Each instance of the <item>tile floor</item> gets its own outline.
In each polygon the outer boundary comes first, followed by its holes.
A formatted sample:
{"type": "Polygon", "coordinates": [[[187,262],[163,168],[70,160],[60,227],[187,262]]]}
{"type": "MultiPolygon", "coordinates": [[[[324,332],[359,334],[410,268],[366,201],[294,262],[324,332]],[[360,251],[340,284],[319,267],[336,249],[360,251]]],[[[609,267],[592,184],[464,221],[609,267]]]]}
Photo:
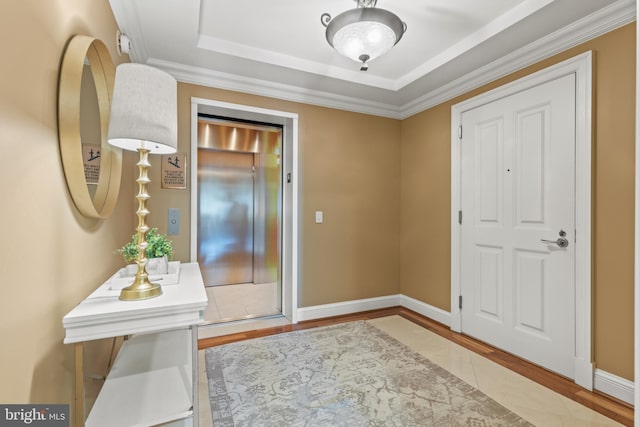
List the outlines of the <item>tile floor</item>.
{"type": "Polygon", "coordinates": [[[222,322],[247,318],[252,317],[267,316],[281,313],[276,306],[277,293],[276,283],[269,283],[265,284],[242,284],[218,286],[210,286],[205,288],[209,299],[209,303],[205,311],[205,322],[222,322]]]}
{"type": "MultiPolygon", "coordinates": [[[[399,316],[391,316],[368,321],[411,348],[454,374],[535,425],[548,427],[559,426],[620,426],[616,422],[507,369],[421,327],[399,316]]],[[[200,426],[213,426],[208,399],[207,383],[203,349],[199,353],[200,383],[200,426]]],[[[201,327],[200,335],[222,335],[231,332],[209,327],[201,327]]],[[[254,322],[247,322],[243,324],[236,324],[234,332],[256,329],[254,322]]],[[[281,322],[286,320],[274,319],[281,322]]]]}

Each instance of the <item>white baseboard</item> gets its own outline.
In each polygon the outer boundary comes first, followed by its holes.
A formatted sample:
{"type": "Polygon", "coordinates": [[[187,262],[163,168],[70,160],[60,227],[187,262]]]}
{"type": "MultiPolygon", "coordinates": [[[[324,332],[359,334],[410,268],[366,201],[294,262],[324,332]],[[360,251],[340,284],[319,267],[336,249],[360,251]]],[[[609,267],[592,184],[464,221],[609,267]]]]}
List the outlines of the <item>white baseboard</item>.
{"type": "Polygon", "coordinates": [[[297,313],[297,321],[303,321],[355,313],[365,311],[392,307],[401,305],[400,299],[401,295],[393,295],[389,296],[365,299],[342,302],[338,303],[298,308],[297,313]]]}
{"type": "Polygon", "coordinates": [[[596,369],[594,375],[594,388],[599,391],[613,397],[632,405],[634,404],[634,383],[628,380],[609,373],[600,369],[596,369]]]}
{"type": "Polygon", "coordinates": [[[449,328],[451,325],[451,313],[441,309],[404,295],[399,295],[400,299],[400,305],[405,308],[409,309],[433,320],[443,324],[449,328]]]}
{"type": "Polygon", "coordinates": [[[450,327],[450,313],[443,310],[402,294],[388,296],[350,301],[337,303],[299,308],[297,311],[297,321],[310,320],[354,313],[371,310],[400,306],[404,307],[445,325],[450,327]]]}

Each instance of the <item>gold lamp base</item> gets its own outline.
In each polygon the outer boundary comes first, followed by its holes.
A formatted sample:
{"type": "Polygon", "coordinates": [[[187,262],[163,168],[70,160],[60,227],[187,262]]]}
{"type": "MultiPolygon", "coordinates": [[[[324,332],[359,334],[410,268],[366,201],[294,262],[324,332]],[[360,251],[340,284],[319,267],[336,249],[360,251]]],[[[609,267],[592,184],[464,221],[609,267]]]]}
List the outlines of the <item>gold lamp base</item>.
{"type": "Polygon", "coordinates": [[[162,295],[162,290],[160,285],[149,282],[146,276],[142,281],[136,276],[134,283],[128,287],[122,289],[120,294],[119,299],[125,301],[132,301],[148,299],[162,295]]]}
{"type": "Polygon", "coordinates": [[[146,223],[145,219],[149,212],[146,207],[146,203],[150,196],[147,191],[147,184],[149,183],[148,172],[149,163],[148,159],[149,149],[139,148],[138,150],[140,157],[138,164],[139,172],[139,176],[137,180],[139,186],[139,190],[136,197],[138,201],[138,209],[136,213],[138,217],[137,240],[138,253],[136,261],[138,268],[134,281],[130,286],[122,289],[120,295],[119,299],[125,301],[135,301],[153,298],[162,295],[161,285],[150,283],[146,269],[147,260],[146,251],[148,244],[146,238],[149,228],[146,223]]]}

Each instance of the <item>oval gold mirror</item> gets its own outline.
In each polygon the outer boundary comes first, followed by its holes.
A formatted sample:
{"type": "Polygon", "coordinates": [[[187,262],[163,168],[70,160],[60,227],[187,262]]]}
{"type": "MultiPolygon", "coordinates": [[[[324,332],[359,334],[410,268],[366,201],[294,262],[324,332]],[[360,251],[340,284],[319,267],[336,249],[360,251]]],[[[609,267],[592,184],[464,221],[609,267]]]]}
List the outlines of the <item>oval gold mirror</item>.
{"type": "Polygon", "coordinates": [[[116,204],[121,180],[122,160],[121,150],[107,143],[107,133],[109,121],[111,98],[114,84],[115,68],[108,50],[100,40],[78,34],[71,39],[64,54],[61,67],[58,96],[58,127],[61,156],[67,184],[74,203],[82,215],[92,218],[105,218],[109,216],[116,204]]]}

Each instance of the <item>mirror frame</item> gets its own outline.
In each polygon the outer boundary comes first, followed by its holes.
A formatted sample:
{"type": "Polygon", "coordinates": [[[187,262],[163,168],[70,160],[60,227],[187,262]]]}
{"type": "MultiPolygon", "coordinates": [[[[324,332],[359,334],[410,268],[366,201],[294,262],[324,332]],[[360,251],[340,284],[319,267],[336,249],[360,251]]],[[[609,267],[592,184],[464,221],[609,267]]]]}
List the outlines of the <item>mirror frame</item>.
{"type": "Polygon", "coordinates": [[[58,125],[59,141],[63,167],[66,181],[75,206],[84,217],[106,219],[112,212],[117,201],[120,187],[122,167],[122,150],[107,143],[107,135],[115,74],[115,68],[108,50],[100,40],[85,35],[76,35],[70,39],[62,59],[58,92],[58,125]],[[101,155],[100,172],[95,195],[91,197],[85,177],[80,126],[82,76],[86,59],[88,59],[96,90],[100,122],[100,137],[101,155]]]}

